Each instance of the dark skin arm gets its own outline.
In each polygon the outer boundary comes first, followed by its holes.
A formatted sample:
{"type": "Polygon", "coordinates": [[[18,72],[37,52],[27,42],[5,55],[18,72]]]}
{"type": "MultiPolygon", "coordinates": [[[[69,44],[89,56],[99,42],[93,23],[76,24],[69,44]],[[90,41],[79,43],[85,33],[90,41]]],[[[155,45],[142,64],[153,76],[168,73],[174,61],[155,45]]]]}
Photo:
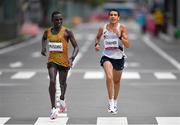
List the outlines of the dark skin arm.
{"type": "Polygon", "coordinates": [[[47,46],[47,30],[46,30],[43,35],[42,40],[42,46],[41,55],[46,56],[47,54],[46,48],[47,46]]]}
{"type": "Polygon", "coordinates": [[[70,30],[66,29],[65,33],[65,37],[67,40],[67,41],[71,40],[70,41],[74,49],[70,58],[69,59],[69,63],[72,68],[73,62],[79,51],[79,48],[75,39],[73,32],[70,30]]]}

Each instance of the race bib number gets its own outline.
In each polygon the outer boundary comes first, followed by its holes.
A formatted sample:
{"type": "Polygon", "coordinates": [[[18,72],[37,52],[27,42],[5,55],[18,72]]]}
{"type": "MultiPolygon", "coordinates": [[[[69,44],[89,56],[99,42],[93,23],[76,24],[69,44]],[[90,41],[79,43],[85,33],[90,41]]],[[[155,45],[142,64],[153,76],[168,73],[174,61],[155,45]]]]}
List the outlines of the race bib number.
{"type": "Polygon", "coordinates": [[[104,43],[105,49],[117,49],[119,47],[118,40],[119,39],[105,39],[104,43]]]}
{"type": "Polygon", "coordinates": [[[49,52],[63,52],[63,44],[62,43],[50,42],[49,43],[49,52]]]}

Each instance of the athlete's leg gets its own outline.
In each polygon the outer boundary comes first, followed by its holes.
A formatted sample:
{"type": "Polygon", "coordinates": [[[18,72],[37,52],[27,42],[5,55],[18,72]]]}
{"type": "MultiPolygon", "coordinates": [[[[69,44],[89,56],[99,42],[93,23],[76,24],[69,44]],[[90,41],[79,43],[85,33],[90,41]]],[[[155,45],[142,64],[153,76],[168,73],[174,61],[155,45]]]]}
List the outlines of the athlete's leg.
{"type": "Polygon", "coordinates": [[[55,100],[56,86],[56,82],[57,68],[53,66],[49,66],[48,68],[49,76],[50,80],[49,91],[51,102],[52,109],[54,106],[55,108],[55,100]]]}
{"type": "Polygon", "coordinates": [[[111,101],[113,94],[113,67],[111,63],[112,62],[106,61],[103,63],[103,67],[105,72],[106,78],[106,82],[108,93],[109,98],[111,101]]]}
{"type": "Polygon", "coordinates": [[[59,71],[59,78],[61,93],[60,100],[64,100],[65,99],[65,95],[67,86],[66,79],[67,81],[68,70],[62,70],[64,71],[59,71]]]}
{"type": "Polygon", "coordinates": [[[114,89],[114,100],[117,100],[118,94],[119,96],[120,84],[122,74],[122,70],[117,71],[119,70],[113,70],[113,75],[114,89]]]}

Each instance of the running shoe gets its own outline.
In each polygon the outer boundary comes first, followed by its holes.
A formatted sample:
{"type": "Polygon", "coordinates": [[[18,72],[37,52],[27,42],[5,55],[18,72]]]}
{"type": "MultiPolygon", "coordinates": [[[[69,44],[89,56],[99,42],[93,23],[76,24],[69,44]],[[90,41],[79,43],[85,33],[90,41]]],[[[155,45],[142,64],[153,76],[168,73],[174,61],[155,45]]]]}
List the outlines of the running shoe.
{"type": "Polygon", "coordinates": [[[114,112],[114,108],[113,104],[109,103],[108,106],[108,111],[109,113],[113,113],[114,112]]]}
{"type": "Polygon", "coordinates": [[[58,116],[58,112],[56,108],[52,108],[54,109],[51,109],[50,118],[52,120],[56,119],[58,116]]]}
{"type": "Polygon", "coordinates": [[[67,107],[65,101],[66,100],[60,100],[60,103],[58,107],[59,108],[59,112],[67,112],[67,107]]]}
{"type": "Polygon", "coordinates": [[[114,105],[114,112],[113,110],[112,114],[117,114],[118,112],[118,110],[117,105],[114,105]]]}

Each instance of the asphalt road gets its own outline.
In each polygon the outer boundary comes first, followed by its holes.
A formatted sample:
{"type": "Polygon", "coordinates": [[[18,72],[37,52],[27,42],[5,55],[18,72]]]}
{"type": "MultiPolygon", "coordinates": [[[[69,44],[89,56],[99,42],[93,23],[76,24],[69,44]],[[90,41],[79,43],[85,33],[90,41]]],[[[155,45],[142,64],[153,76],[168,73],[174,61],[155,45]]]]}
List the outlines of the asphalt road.
{"type": "MultiPolygon", "coordinates": [[[[127,57],[127,66],[124,71],[123,76],[118,103],[119,111],[117,115],[112,115],[107,112],[107,104],[108,104],[104,73],[99,63],[101,52],[95,52],[94,47],[94,42],[95,36],[98,27],[105,23],[91,23],[83,24],[73,29],[74,34],[80,48],[80,51],[69,74],[67,83],[68,85],[66,96],[66,100],[69,112],[61,114],[57,120],[52,121],[48,118],[50,110],[50,103],[48,91],[49,81],[46,66],[47,58],[40,55],[42,34],[28,41],[6,48],[0,50],[0,125],[7,124],[29,124],[42,125],[46,124],[51,125],[69,125],[78,124],[83,125],[87,124],[98,125],[124,125],[139,124],[164,125],[180,125],[180,90],[180,64],[179,47],[180,43],[174,42],[166,42],[161,39],[154,38],[147,34],[144,35],[140,33],[139,28],[133,21],[127,21],[123,24],[127,25],[129,32],[130,48],[125,50],[127,57]]],[[[70,46],[70,55],[72,51],[72,46],[70,46]]],[[[59,87],[57,83],[57,88],[59,87]]]]}

